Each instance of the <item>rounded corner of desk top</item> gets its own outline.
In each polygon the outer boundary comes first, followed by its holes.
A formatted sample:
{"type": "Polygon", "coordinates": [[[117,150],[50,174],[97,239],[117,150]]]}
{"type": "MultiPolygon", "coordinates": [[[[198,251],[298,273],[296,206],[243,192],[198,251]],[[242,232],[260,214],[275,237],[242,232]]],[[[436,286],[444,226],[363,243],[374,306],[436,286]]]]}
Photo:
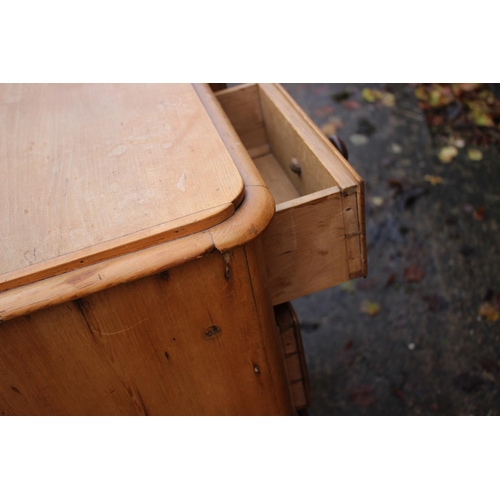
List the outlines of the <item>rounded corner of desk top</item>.
{"type": "Polygon", "coordinates": [[[3,180],[0,184],[0,239],[1,243],[0,288],[4,290],[154,245],[206,230],[230,218],[245,196],[245,182],[192,84],[1,84],[0,89],[0,121],[7,139],[0,143],[0,152],[5,160],[0,165],[3,180]]]}

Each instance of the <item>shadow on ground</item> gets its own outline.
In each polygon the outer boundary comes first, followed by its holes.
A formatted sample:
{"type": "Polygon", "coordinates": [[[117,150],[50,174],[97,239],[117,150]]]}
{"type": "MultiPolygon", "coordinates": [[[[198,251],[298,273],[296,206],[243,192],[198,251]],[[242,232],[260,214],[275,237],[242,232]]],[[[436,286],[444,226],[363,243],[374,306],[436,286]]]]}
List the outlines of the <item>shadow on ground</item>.
{"type": "Polygon", "coordinates": [[[368,276],[300,299],[293,302],[300,321],[310,379],[312,402],[309,415],[500,415],[500,321],[490,321],[483,313],[484,303],[492,303],[500,289],[499,223],[500,216],[499,147],[493,144],[479,147],[484,159],[475,162],[467,156],[467,143],[450,163],[442,164],[437,155],[442,145],[431,133],[415,95],[415,86],[397,84],[388,89],[396,98],[393,106],[363,101],[361,94],[363,88],[387,90],[385,86],[370,84],[286,84],[285,88],[321,128],[336,130],[349,149],[349,161],[365,180],[368,259],[368,276]],[[352,93],[346,99],[335,102],[331,96],[345,91],[352,93]]]}

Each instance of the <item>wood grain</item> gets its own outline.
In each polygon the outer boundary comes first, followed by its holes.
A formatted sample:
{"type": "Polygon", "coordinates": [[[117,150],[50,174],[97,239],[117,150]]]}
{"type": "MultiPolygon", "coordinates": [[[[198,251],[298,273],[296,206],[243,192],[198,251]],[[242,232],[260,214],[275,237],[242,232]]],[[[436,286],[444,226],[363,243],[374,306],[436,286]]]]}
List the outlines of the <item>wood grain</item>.
{"type": "Polygon", "coordinates": [[[261,145],[243,140],[243,144],[251,145],[251,152],[260,151],[261,156],[254,155],[253,160],[277,204],[275,217],[264,233],[263,238],[273,303],[278,304],[343,282],[349,279],[366,275],[366,255],[364,217],[364,185],[358,174],[335,149],[281,86],[274,84],[259,84],[232,88],[219,92],[217,96],[240,137],[247,137],[250,131],[265,129],[265,139],[261,133],[261,145]],[[301,171],[294,172],[290,167],[293,160],[301,171]]]}
{"type": "Polygon", "coordinates": [[[192,86],[188,84],[118,85],[6,85],[0,85],[0,165],[2,181],[0,185],[0,290],[26,283],[100,261],[107,257],[137,249],[205,229],[231,216],[244,195],[244,185],[239,173],[192,86]]]}
{"type": "Polygon", "coordinates": [[[280,165],[272,154],[268,154],[254,159],[255,164],[272,194],[277,204],[301,197],[298,192],[280,165]]]}
{"type": "Polygon", "coordinates": [[[261,102],[258,85],[256,84],[247,84],[217,92],[217,98],[221,106],[247,150],[267,145],[267,135],[261,106],[261,102]]]}
{"type": "Polygon", "coordinates": [[[350,279],[346,248],[345,226],[344,222],[341,195],[337,187],[280,204],[273,220],[263,235],[263,244],[266,257],[266,265],[273,304],[280,304],[343,282],[350,279]]]}
{"type": "Polygon", "coordinates": [[[255,244],[223,254],[216,252],[164,272],[93,294],[75,303],[62,304],[0,325],[0,412],[4,414],[31,415],[45,414],[98,415],[142,414],[147,415],[255,415],[290,414],[292,410],[278,335],[272,319],[272,311],[255,244]]]}
{"type": "Polygon", "coordinates": [[[194,85],[214,126],[245,184],[245,196],[233,216],[208,230],[182,237],[144,249],[122,255],[91,265],[5,291],[0,294],[0,322],[12,319],[63,302],[76,299],[120,284],[129,282],[176,266],[216,250],[223,252],[244,245],[260,236],[273,217],[275,209],[274,200],[255,166],[207,85],[194,85]]]}
{"type": "Polygon", "coordinates": [[[213,239],[209,233],[202,232],[129,254],[124,255],[96,264],[39,281],[0,293],[0,322],[8,320],[68,301],[74,300],[120,284],[129,282],[156,273],[164,271],[215,250],[213,239]]]}
{"type": "Polygon", "coordinates": [[[139,415],[144,413],[142,407],[130,398],[130,388],[123,384],[106,360],[104,353],[97,343],[94,336],[76,304],[71,302],[39,312],[34,315],[28,315],[0,325],[0,415],[139,415]]]}
{"type": "MultiPolygon", "coordinates": [[[[342,192],[348,191],[358,186],[361,179],[354,169],[337,150],[281,85],[277,84],[259,84],[262,106],[271,150],[283,166],[288,166],[290,154],[296,157],[301,165],[320,164],[322,168],[312,169],[316,173],[311,175],[312,179],[301,179],[305,192],[309,193],[318,189],[314,184],[314,174],[318,180],[326,169],[342,192]],[[270,124],[285,125],[284,129],[270,124]],[[274,135],[269,134],[272,128],[274,135]]],[[[324,188],[328,178],[324,176],[319,188],[324,188]]]]}

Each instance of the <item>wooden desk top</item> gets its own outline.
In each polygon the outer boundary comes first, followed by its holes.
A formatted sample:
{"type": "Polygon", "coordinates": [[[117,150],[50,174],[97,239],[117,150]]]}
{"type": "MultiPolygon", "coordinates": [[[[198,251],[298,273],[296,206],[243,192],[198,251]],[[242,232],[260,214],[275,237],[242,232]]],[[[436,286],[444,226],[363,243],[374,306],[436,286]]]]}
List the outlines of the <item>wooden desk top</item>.
{"type": "Polygon", "coordinates": [[[212,227],[231,216],[243,198],[245,187],[239,172],[192,85],[188,84],[111,84],[17,85],[4,84],[0,89],[0,291],[83,267],[212,227]]]}

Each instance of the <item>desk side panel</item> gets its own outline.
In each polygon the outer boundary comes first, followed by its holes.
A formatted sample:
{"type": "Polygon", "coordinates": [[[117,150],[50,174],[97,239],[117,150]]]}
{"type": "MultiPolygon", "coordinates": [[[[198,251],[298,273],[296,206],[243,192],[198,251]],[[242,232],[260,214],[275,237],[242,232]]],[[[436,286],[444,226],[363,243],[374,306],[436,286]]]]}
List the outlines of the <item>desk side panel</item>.
{"type": "Polygon", "coordinates": [[[221,254],[217,251],[171,270],[93,294],[74,302],[60,305],[0,325],[0,350],[2,354],[0,411],[7,414],[91,414],[204,415],[245,415],[290,414],[292,410],[278,334],[272,316],[272,310],[258,262],[257,247],[259,242],[221,254]]]}
{"type": "Polygon", "coordinates": [[[143,408],[131,399],[130,388],[125,386],[113,370],[76,303],[69,302],[0,324],[0,415],[132,415],[143,414],[143,408]]]}

